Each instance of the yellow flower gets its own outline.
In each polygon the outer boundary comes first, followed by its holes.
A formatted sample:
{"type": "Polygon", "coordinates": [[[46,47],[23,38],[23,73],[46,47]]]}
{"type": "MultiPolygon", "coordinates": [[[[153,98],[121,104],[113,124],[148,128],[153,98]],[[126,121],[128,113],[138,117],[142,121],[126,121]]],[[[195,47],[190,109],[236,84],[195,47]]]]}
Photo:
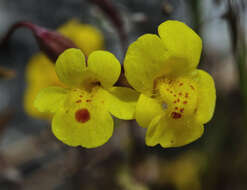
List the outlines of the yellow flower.
{"type": "Polygon", "coordinates": [[[152,34],[146,34],[142,36],[136,41],[129,46],[124,63],[125,74],[128,81],[141,94],[138,100],[136,110],[136,119],[140,126],[147,128],[146,143],[149,147],[159,144],[163,147],[175,147],[187,144],[199,138],[203,133],[204,128],[203,124],[207,123],[213,116],[216,96],[214,82],[211,76],[207,73],[201,70],[196,69],[199,62],[202,46],[202,42],[199,36],[185,24],[178,21],[168,21],[161,24],[158,28],[159,36],[152,34]]]}
{"type": "MultiPolygon", "coordinates": [[[[51,119],[51,114],[43,113],[39,112],[33,105],[33,101],[40,90],[46,87],[51,86],[61,86],[62,84],[58,79],[55,72],[54,68],[54,64],[42,53],[38,53],[32,57],[27,65],[26,74],[27,86],[26,91],[24,97],[24,107],[26,112],[30,115],[37,118],[47,119],[51,119]]],[[[102,34],[98,30],[92,26],[86,24],[82,24],[75,20],[71,20],[60,27],[57,31],[70,39],[88,56],[92,51],[99,50],[104,48],[104,42],[102,34]]]]}
{"type": "Polygon", "coordinates": [[[194,151],[190,151],[180,155],[176,158],[172,160],[167,160],[163,161],[161,166],[160,169],[159,181],[166,184],[171,184],[175,186],[177,190],[201,190],[201,178],[206,168],[207,164],[207,159],[203,153],[201,152],[194,151]]]}
{"type": "Polygon", "coordinates": [[[33,105],[34,100],[40,90],[49,86],[60,86],[62,85],[58,79],[56,75],[54,65],[43,53],[39,53],[39,54],[34,55],[30,60],[27,66],[26,73],[27,89],[26,87],[24,98],[24,107],[26,112],[30,115],[34,117],[45,119],[49,119],[51,118],[51,114],[39,112],[33,105]]]}
{"type": "Polygon", "coordinates": [[[92,52],[96,50],[104,49],[104,39],[102,33],[94,27],[88,24],[82,24],[78,21],[75,19],[73,19],[61,26],[58,30],[58,32],[59,32],[73,41],[77,47],[81,49],[85,55],[89,55],[92,52]]]}
{"type": "Polygon", "coordinates": [[[72,48],[67,50],[57,58],[55,69],[58,77],[63,84],[71,88],[51,87],[43,89],[36,98],[34,104],[37,109],[42,112],[50,112],[55,114],[52,120],[52,130],[55,136],[66,144],[72,146],[76,146],[80,145],[87,148],[91,148],[99,146],[107,142],[112,135],[113,129],[113,120],[110,113],[116,117],[122,119],[133,119],[135,110],[136,103],[138,96],[137,92],[128,88],[122,87],[112,87],[118,79],[121,71],[121,67],[119,62],[114,55],[106,51],[95,51],[91,53],[86,62],[84,54],[80,51],[82,50],[72,48]]]}

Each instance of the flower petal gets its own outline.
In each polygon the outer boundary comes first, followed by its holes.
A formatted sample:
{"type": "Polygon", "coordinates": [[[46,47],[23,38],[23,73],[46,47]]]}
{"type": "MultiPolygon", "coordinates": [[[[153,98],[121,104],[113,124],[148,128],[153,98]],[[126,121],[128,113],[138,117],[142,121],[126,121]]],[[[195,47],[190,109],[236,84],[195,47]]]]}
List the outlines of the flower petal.
{"type": "Polygon", "coordinates": [[[198,89],[198,103],[196,115],[196,118],[198,122],[203,123],[203,124],[208,122],[212,117],[214,112],[216,99],[216,91],[213,78],[206,72],[202,70],[198,70],[198,74],[199,80],[197,81],[198,89]]]}
{"type": "Polygon", "coordinates": [[[167,51],[163,44],[161,40],[157,35],[149,34],[145,34],[136,41],[131,44],[128,49],[126,55],[124,62],[125,75],[128,81],[137,91],[151,95],[153,87],[155,78],[166,72],[166,61],[168,57],[167,51]]]}
{"type": "Polygon", "coordinates": [[[157,116],[151,121],[149,126],[147,130],[145,140],[147,145],[150,146],[155,146],[160,143],[160,138],[163,132],[162,130],[163,130],[161,126],[160,128],[160,121],[162,117],[163,116],[159,115],[157,116]]]}
{"type": "Polygon", "coordinates": [[[189,123],[185,123],[177,125],[172,125],[172,123],[166,124],[168,123],[165,122],[161,124],[163,125],[163,126],[167,124],[167,125],[167,127],[165,127],[164,132],[160,140],[160,143],[163,148],[174,147],[178,147],[186,145],[196,140],[201,137],[204,131],[204,126],[201,124],[195,123],[193,122],[189,123]]]}
{"type": "Polygon", "coordinates": [[[38,111],[34,106],[34,101],[36,97],[41,90],[40,88],[35,85],[29,85],[25,91],[24,98],[24,108],[26,113],[31,116],[40,119],[46,119],[50,120],[52,116],[52,114],[50,113],[46,113],[38,111]]]}
{"type": "Polygon", "coordinates": [[[163,148],[173,147],[177,147],[185,145],[194,141],[200,137],[202,136],[204,129],[203,125],[198,123],[193,120],[185,120],[187,121],[181,120],[173,120],[168,117],[170,116],[165,116],[158,122],[151,122],[146,135],[146,144],[149,146],[153,146],[159,142],[163,148]]]}
{"type": "Polygon", "coordinates": [[[99,51],[95,51],[89,55],[88,60],[88,70],[92,72],[99,81],[103,87],[108,88],[112,86],[118,79],[120,75],[121,70],[121,66],[119,62],[115,56],[109,52],[105,51],[97,50],[99,51]]]}
{"type": "Polygon", "coordinates": [[[65,36],[72,40],[77,46],[77,47],[81,49],[83,53],[87,56],[92,52],[96,50],[104,49],[104,40],[103,35],[98,29],[91,25],[85,24],[80,23],[77,19],[72,19],[60,27],[58,31],[65,36]]]}
{"type": "Polygon", "coordinates": [[[79,92],[72,92],[68,98],[65,104],[65,109],[61,109],[56,114],[52,121],[52,130],[55,136],[60,140],[66,144],[72,146],[80,146],[88,148],[94,148],[102,145],[107,142],[112,135],[113,131],[113,120],[107,110],[97,97],[97,94],[91,94],[84,91],[83,93],[79,92]],[[70,101],[76,101],[73,103],[70,101]],[[93,99],[88,99],[91,97],[93,99]]]}
{"type": "Polygon", "coordinates": [[[55,68],[58,78],[65,84],[69,86],[78,86],[81,84],[83,72],[84,72],[86,68],[85,57],[81,51],[81,50],[73,48],[72,48],[64,51],[57,59],[55,68]]]}
{"type": "Polygon", "coordinates": [[[66,97],[67,97],[68,91],[68,90],[63,88],[57,87],[47,87],[49,88],[42,89],[37,96],[34,102],[34,106],[41,112],[49,112],[53,113],[57,111],[62,108],[66,97]]]}
{"type": "Polygon", "coordinates": [[[188,71],[196,68],[199,62],[202,48],[202,41],[200,37],[189,27],[185,24],[181,22],[172,20],[162,23],[158,28],[158,32],[163,42],[165,47],[168,50],[171,57],[169,61],[171,65],[176,67],[173,71],[177,73],[180,72],[180,73],[188,71]]]}
{"type": "Polygon", "coordinates": [[[132,89],[124,87],[112,87],[107,91],[102,89],[101,93],[104,100],[104,102],[108,110],[111,114],[117,118],[121,119],[128,120],[134,119],[134,117],[136,106],[137,101],[139,96],[139,93],[138,93],[132,89]]]}
{"type": "Polygon", "coordinates": [[[49,86],[61,86],[61,84],[58,79],[55,70],[55,66],[44,54],[40,53],[35,55],[30,59],[30,60],[27,65],[26,72],[27,88],[26,86],[24,97],[24,107],[26,112],[33,117],[41,118],[46,119],[50,119],[51,114],[43,113],[39,112],[34,106],[34,101],[36,97],[40,90],[49,86]]]}
{"type": "Polygon", "coordinates": [[[136,120],[141,127],[147,128],[150,124],[150,123],[154,118],[155,117],[162,114],[165,111],[163,111],[161,103],[159,103],[156,99],[152,98],[149,97],[143,94],[141,94],[137,102],[136,109],[136,120]]]}
{"type": "Polygon", "coordinates": [[[59,84],[59,81],[56,74],[54,64],[42,53],[38,53],[31,58],[27,65],[26,72],[26,78],[28,83],[33,84],[34,82],[38,85],[46,84],[49,85],[56,83],[59,84]],[[45,76],[44,74],[45,72],[45,76]]]}

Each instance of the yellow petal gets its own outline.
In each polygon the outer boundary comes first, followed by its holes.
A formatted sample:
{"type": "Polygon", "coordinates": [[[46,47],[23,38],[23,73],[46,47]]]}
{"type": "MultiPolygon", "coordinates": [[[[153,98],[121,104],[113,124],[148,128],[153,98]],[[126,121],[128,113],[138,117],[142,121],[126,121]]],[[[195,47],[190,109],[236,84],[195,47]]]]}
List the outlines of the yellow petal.
{"type": "Polygon", "coordinates": [[[104,40],[103,35],[98,29],[91,25],[85,24],[81,24],[78,20],[74,19],[72,19],[60,27],[58,31],[65,36],[72,40],[77,46],[77,47],[81,49],[83,53],[87,56],[92,52],[96,50],[104,49],[104,40]]]}
{"type": "Polygon", "coordinates": [[[26,68],[26,78],[28,83],[39,82],[43,84],[58,82],[59,81],[56,75],[55,70],[54,64],[42,53],[37,53],[39,54],[34,55],[29,61],[26,68]],[[45,72],[45,76],[44,74],[45,72]]]}
{"type": "Polygon", "coordinates": [[[103,87],[108,88],[112,86],[118,79],[120,75],[121,70],[121,66],[119,62],[115,56],[109,52],[105,51],[103,51],[97,50],[99,51],[95,51],[89,55],[88,60],[88,70],[92,72],[99,81],[103,87]]]}
{"type": "Polygon", "coordinates": [[[46,119],[50,120],[52,116],[52,114],[46,112],[46,113],[38,111],[38,109],[34,107],[34,101],[36,97],[40,91],[41,89],[38,87],[34,85],[29,85],[25,91],[24,98],[24,108],[26,113],[30,116],[40,119],[46,119]]]}
{"type": "Polygon", "coordinates": [[[156,35],[149,34],[145,34],[136,41],[130,45],[127,51],[126,56],[124,61],[124,65],[125,75],[129,83],[138,91],[144,93],[151,94],[153,87],[155,78],[166,72],[165,66],[166,66],[167,55],[167,51],[162,42],[160,38],[156,35]]]}
{"type": "Polygon", "coordinates": [[[212,117],[214,112],[216,99],[216,91],[213,78],[206,72],[202,70],[198,70],[198,76],[199,78],[197,82],[198,88],[198,104],[197,108],[196,117],[197,121],[201,123],[207,123],[212,117]]]}
{"type": "Polygon", "coordinates": [[[27,86],[25,90],[24,99],[24,106],[25,110],[30,116],[45,119],[49,119],[51,118],[50,114],[44,113],[39,112],[34,106],[34,101],[36,97],[40,90],[49,86],[61,86],[61,83],[58,78],[55,71],[55,66],[44,54],[40,53],[35,55],[30,59],[30,60],[27,65],[26,72],[27,86]]]}
{"type": "Polygon", "coordinates": [[[57,87],[47,87],[49,88],[42,89],[37,96],[34,102],[34,106],[41,112],[49,112],[53,113],[63,108],[65,99],[67,97],[68,91],[68,90],[63,88],[57,87]]]}
{"type": "Polygon", "coordinates": [[[138,93],[132,89],[124,87],[112,87],[107,91],[102,89],[101,93],[104,100],[105,105],[110,113],[117,118],[121,119],[128,120],[134,119],[134,117],[136,105],[137,100],[139,96],[139,93],[138,93]]]}
{"type": "Polygon", "coordinates": [[[161,128],[159,124],[162,117],[162,115],[157,115],[159,116],[154,117],[150,123],[150,124],[147,130],[145,140],[147,145],[150,146],[155,146],[160,143],[160,138],[163,133],[163,128],[161,128]]]}
{"type": "Polygon", "coordinates": [[[189,27],[185,24],[181,22],[177,21],[171,21],[171,20],[163,23],[158,27],[158,31],[161,38],[171,57],[169,61],[171,66],[176,68],[173,69],[175,73],[175,74],[179,72],[182,73],[196,68],[199,62],[202,48],[202,41],[200,37],[189,27]]]}
{"type": "Polygon", "coordinates": [[[151,98],[143,94],[141,94],[137,102],[136,109],[136,120],[141,127],[147,128],[150,124],[150,123],[154,118],[155,117],[162,114],[164,111],[163,112],[162,104],[157,100],[153,98],[151,98]]]}
{"type": "Polygon", "coordinates": [[[165,115],[159,122],[154,123],[155,126],[152,126],[151,123],[146,135],[146,144],[152,146],[153,141],[154,142],[158,142],[160,143],[162,147],[166,148],[171,147],[177,147],[185,145],[190,143],[202,136],[204,129],[203,125],[193,120],[174,120],[169,117],[169,115],[165,115]]]}
{"type": "Polygon", "coordinates": [[[52,130],[55,136],[60,140],[66,144],[72,146],[80,146],[88,148],[94,148],[102,145],[107,142],[112,135],[113,131],[113,119],[107,111],[101,99],[98,99],[97,94],[92,93],[92,94],[85,91],[77,90],[79,91],[71,92],[67,99],[65,104],[65,108],[58,111],[53,119],[52,124],[52,130]]]}
{"type": "Polygon", "coordinates": [[[82,80],[82,76],[84,71],[85,71],[86,67],[85,61],[85,57],[81,51],[82,50],[72,48],[64,51],[57,59],[55,68],[57,75],[62,82],[67,85],[72,86],[78,86],[81,84],[82,80]]]}

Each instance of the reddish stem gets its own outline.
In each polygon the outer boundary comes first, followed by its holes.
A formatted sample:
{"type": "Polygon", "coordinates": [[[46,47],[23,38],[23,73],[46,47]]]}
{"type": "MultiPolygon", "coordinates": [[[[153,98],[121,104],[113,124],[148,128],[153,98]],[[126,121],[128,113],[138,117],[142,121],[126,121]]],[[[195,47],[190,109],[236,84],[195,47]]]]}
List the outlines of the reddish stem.
{"type": "Polygon", "coordinates": [[[18,22],[11,26],[11,27],[8,31],[4,38],[2,40],[0,44],[1,47],[7,45],[8,42],[10,38],[15,31],[20,28],[25,27],[29,29],[35,34],[35,32],[36,32],[40,31],[37,29],[41,29],[42,31],[42,28],[32,24],[32,23],[25,21],[21,21],[19,22],[18,22]]]}
{"type": "Polygon", "coordinates": [[[58,56],[65,50],[69,48],[77,48],[75,44],[69,39],[58,33],[59,32],[52,31],[34,24],[30,22],[22,21],[20,21],[13,25],[9,30],[4,38],[0,44],[0,48],[6,46],[8,41],[11,36],[15,31],[16,30],[23,27],[26,28],[30,29],[35,37],[40,49],[54,62],[55,62],[58,56]]]}
{"type": "Polygon", "coordinates": [[[125,30],[124,25],[122,18],[119,13],[119,12],[115,6],[114,6],[110,0],[88,0],[88,1],[97,5],[109,18],[113,25],[116,29],[118,33],[121,43],[122,47],[125,51],[126,48],[127,42],[127,34],[125,30]]]}

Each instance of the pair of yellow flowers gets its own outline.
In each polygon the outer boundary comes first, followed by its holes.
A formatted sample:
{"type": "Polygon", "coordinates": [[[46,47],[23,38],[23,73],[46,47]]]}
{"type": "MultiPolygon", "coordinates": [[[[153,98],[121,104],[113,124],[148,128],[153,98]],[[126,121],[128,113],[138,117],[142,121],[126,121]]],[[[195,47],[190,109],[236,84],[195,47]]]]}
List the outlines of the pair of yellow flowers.
{"type": "Polygon", "coordinates": [[[57,76],[62,83],[61,87],[55,86],[51,86],[40,91],[34,102],[35,107],[41,112],[49,112],[53,114],[52,123],[52,131],[57,138],[66,144],[72,146],[80,146],[88,148],[93,148],[102,145],[107,142],[112,135],[114,127],[112,115],[117,118],[127,120],[136,119],[139,125],[147,129],[146,138],[146,145],[153,146],[159,144],[163,147],[175,147],[187,144],[199,138],[202,134],[204,129],[203,124],[207,123],[212,117],[214,111],[216,96],[214,82],[212,78],[208,73],[197,69],[202,48],[202,42],[199,36],[191,29],[183,23],[178,21],[167,21],[158,26],[158,31],[159,35],[149,34],[143,35],[130,45],[127,51],[123,65],[126,78],[133,89],[125,87],[114,86],[120,75],[121,71],[121,65],[114,55],[106,51],[99,50],[91,52],[87,59],[80,49],[67,49],[59,57],[56,62],[55,69],[57,76]]]}

